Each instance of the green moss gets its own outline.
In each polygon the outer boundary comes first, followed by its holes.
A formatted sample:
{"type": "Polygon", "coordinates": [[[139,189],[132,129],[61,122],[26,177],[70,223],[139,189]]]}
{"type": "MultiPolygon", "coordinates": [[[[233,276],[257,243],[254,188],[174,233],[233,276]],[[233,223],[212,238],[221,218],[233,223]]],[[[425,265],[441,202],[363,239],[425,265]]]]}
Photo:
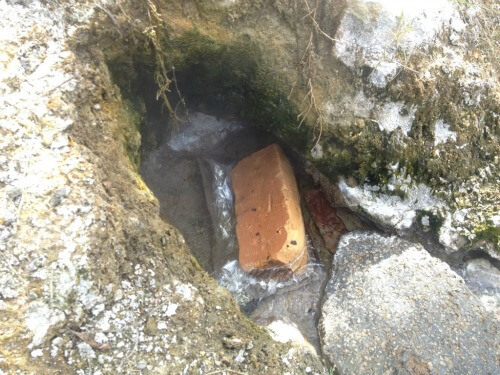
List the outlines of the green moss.
{"type": "Polygon", "coordinates": [[[199,271],[203,271],[203,269],[198,262],[193,256],[190,256],[191,263],[192,263],[195,268],[199,271]]]}
{"type": "Polygon", "coordinates": [[[492,243],[496,246],[496,250],[500,253],[500,227],[494,226],[492,222],[483,223],[479,224],[474,228],[474,232],[476,236],[474,242],[485,240],[492,243]]]}
{"type": "MultiPolygon", "coordinates": [[[[353,134],[351,127],[335,126],[325,129],[321,141],[326,155],[320,160],[316,160],[311,157],[310,152],[314,138],[312,125],[307,123],[298,126],[297,116],[300,111],[285,95],[282,82],[279,75],[270,71],[259,46],[244,38],[228,41],[217,40],[194,30],[185,33],[171,43],[171,59],[176,68],[176,76],[182,87],[182,93],[191,105],[203,103],[204,107],[223,115],[232,114],[245,121],[275,134],[316,165],[318,169],[333,181],[337,180],[339,175],[352,176],[360,183],[367,181],[373,184],[386,184],[388,173],[386,165],[397,162],[408,170],[413,171],[420,167],[421,154],[416,146],[402,148],[400,140],[379,131],[376,123],[368,122],[359,134],[353,134]]],[[[404,198],[403,190],[394,193],[404,198]]]]}
{"type": "MultiPolygon", "coordinates": [[[[367,120],[364,126],[354,132],[352,126],[329,126],[324,130],[321,142],[325,156],[319,161],[312,158],[310,152],[314,139],[314,126],[306,122],[299,127],[297,117],[302,110],[288,99],[290,77],[283,76],[290,73],[272,71],[273,63],[265,59],[271,54],[245,36],[231,37],[227,34],[212,37],[205,31],[194,29],[179,34],[167,35],[166,29],[158,39],[163,47],[161,53],[170,78],[175,78],[171,67],[175,66],[175,76],[182,95],[190,106],[215,115],[233,116],[277,135],[298,152],[317,165],[320,171],[333,181],[337,180],[339,175],[352,176],[360,183],[368,182],[372,184],[385,185],[390,174],[386,165],[397,163],[417,180],[431,185],[449,176],[451,168],[439,158],[429,158],[432,144],[424,140],[433,139],[429,125],[435,122],[437,109],[418,112],[411,135],[412,141],[403,146],[397,134],[387,134],[379,131],[377,123],[367,120]]],[[[153,80],[156,61],[154,50],[149,54],[143,53],[146,48],[128,61],[114,62],[111,69],[114,79],[120,86],[124,95],[133,103],[155,84],[153,80]],[[148,88],[144,90],[146,80],[148,88]]],[[[150,150],[159,142],[166,128],[162,122],[153,122],[141,130],[144,151],[150,150]]],[[[465,160],[474,160],[472,156],[461,150],[450,149],[446,159],[468,167],[458,169],[453,178],[464,178],[472,167],[465,160]]],[[[169,99],[174,108],[179,100],[176,88],[170,86],[169,99]]],[[[139,159],[132,146],[127,151],[132,164],[137,166],[139,159]]],[[[403,97],[406,103],[419,103],[420,97],[403,97]]],[[[156,102],[155,92],[151,92],[150,102],[156,102]]],[[[396,195],[404,198],[404,191],[395,191],[396,195]]],[[[149,116],[153,105],[149,105],[146,98],[149,116]]],[[[404,81],[406,75],[402,74],[397,81],[404,81]]],[[[407,77],[409,87],[415,84],[407,77]]]]}
{"type": "Polygon", "coordinates": [[[352,158],[352,154],[347,149],[341,148],[337,148],[333,151],[330,154],[324,158],[315,162],[316,166],[323,174],[335,180],[339,175],[349,175],[351,171],[352,158]]]}
{"type": "Polygon", "coordinates": [[[120,108],[119,116],[120,120],[124,125],[125,130],[123,133],[124,147],[128,157],[135,170],[138,170],[140,162],[140,156],[139,149],[141,145],[140,136],[140,131],[143,120],[143,111],[137,109],[130,100],[124,99],[120,108]]]}
{"type": "MultiPolygon", "coordinates": [[[[324,129],[321,143],[325,151],[323,160],[314,160],[310,153],[315,138],[314,127],[306,121],[299,127],[298,115],[300,111],[287,96],[290,88],[283,83],[289,79],[271,70],[272,64],[265,60],[265,54],[259,46],[243,36],[234,39],[214,38],[198,30],[194,29],[171,38],[164,43],[163,57],[167,68],[175,67],[175,77],[179,88],[188,105],[216,115],[233,116],[278,136],[296,151],[317,165],[320,171],[333,181],[337,180],[339,175],[352,176],[361,184],[367,180],[372,184],[387,183],[387,164],[398,160],[401,166],[412,165],[413,160],[400,160],[402,154],[395,141],[391,143],[387,136],[378,131],[378,124],[368,122],[359,134],[352,134],[352,129],[344,126],[335,126],[324,129]]],[[[131,102],[151,88],[155,61],[154,54],[137,54],[134,74],[130,72],[131,64],[116,61],[111,68],[115,79],[131,102]]],[[[155,140],[160,140],[165,129],[150,129],[154,124],[142,130],[143,150],[154,147],[155,140]]],[[[170,86],[169,99],[174,107],[179,100],[177,90],[170,86]]],[[[147,103],[156,101],[155,93],[151,93],[151,99],[145,99],[149,117],[154,106],[147,103]]],[[[135,166],[138,159],[130,148],[130,158],[135,166]]],[[[169,77],[174,78],[172,69],[169,77]]]]}

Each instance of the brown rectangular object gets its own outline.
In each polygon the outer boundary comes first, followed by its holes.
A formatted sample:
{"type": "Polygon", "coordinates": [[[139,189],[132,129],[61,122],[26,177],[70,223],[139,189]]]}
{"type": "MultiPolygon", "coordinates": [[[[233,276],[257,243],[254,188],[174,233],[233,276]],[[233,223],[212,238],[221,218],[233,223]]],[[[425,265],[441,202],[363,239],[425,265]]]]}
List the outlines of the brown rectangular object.
{"type": "Polygon", "coordinates": [[[296,274],[303,273],[308,257],[305,230],[300,205],[300,198],[297,185],[291,165],[279,145],[273,144],[241,160],[232,171],[232,184],[235,196],[236,228],[239,247],[239,262],[243,270],[247,272],[258,271],[276,267],[287,269],[296,274]]]}
{"type": "Polygon", "coordinates": [[[335,253],[340,237],[347,232],[343,223],[337,215],[335,210],[331,205],[326,196],[321,190],[311,190],[306,195],[306,199],[308,210],[312,216],[325,242],[325,246],[331,253],[335,253]]]}

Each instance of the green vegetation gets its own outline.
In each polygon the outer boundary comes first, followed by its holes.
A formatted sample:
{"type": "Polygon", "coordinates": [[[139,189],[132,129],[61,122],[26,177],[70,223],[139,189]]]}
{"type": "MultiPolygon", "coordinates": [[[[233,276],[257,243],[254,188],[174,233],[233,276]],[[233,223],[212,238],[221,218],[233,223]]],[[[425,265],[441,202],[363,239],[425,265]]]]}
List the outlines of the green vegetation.
{"type": "Polygon", "coordinates": [[[128,100],[123,100],[123,106],[119,107],[120,111],[118,114],[122,123],[126,124],[125,131],[123,134],[124,142],[123,142],[125,150],[130,161],[135,170],[138,170],[140,162],[140,156],[139,149],[141,144],[139,133],[143,119],[143,114],[128,100]]]}
{"type": "Polygon", "coordinates": [[[476,236],[474,243],[483,240],[489,241],[495,245],[498,252],[500,252],[500,227],[494,225],[490,222],[487,222],[476,225],[474,232],[476,236]]]}

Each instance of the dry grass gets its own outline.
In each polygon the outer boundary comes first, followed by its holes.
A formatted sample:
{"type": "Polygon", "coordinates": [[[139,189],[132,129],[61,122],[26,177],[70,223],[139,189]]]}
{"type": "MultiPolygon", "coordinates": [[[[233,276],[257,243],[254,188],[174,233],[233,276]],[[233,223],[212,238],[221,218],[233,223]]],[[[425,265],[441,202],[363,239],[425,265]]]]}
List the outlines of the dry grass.
{"type": "Polygon", "coordinates": [[[477,21],[480,28],[480,33],[479,37],[481,49],[484,51],[495,69],[497,76],[500,68],[500,58],[499,54],[500,40],[500,3],[497,1],[486,0],[479,4],[481,11],[478,16],[477,21]]]}
{"type": "Polygon", "coordinates": [[[456,0],[457,3],[462,13],[466,13],[469,8],[474,7],[478,9],[473,18],[469,20],[473,27],[478,31],[477,40],[478,42],[476,47],[480,50],[484,57],[493,67],[497,80],[500,75],[500,58],[499,54],[500,48],[500,2],[497,0],[456,0]]]}
{"type": "Polygon", "coordinates": [[[107,15],[122,38],[131,38],[134,45],[143,44],[147,48],[151,45],[153,54],[155,61],[155,67],[154,78],[157,84],[158,88],[156,95],[157,100],[161,99],[173,120],[174,124],[178,124],[180,120],[177,115],[177,107],[181,104],[186,107],[185,100],[181,95],[177,86],[175,75],[175,69],[168,57],[167,52],[168,35],[165,20],[158,8],[152,0],[146,0],[143,5],[148,21],[146,26],[140,26],[134,20],[126,11],[126,6],[123,5],[123,1],[117,1],[115,4],[115,14],[103,5],[96,6],[107,15]],[[175,109],[172,106],[166,94],[170,92],[172,83],[180,100],[175,109]],[[123,30],[130,30],[125,36],[123,30]]]}

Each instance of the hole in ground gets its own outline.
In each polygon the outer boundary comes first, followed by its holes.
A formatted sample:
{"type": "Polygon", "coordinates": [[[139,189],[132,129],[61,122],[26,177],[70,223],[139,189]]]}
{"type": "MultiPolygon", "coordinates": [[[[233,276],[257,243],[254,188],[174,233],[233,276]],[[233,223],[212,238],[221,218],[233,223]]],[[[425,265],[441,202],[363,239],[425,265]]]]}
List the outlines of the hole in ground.
{"type": "MultiPolygon", "coordinates": [[[[135,69],[136,75],[135,84],[138,96],[134,99],[142,101],[145,108],[145,116],[141,131],[142,138],[140,172],[144,180],[160,202],[160,214],[162,218],[180,230],[194,255],[202,267],[212,275],[215,271],[210,252],[210,247],[213,242],[213,230],[200,164],[200,160],[214,160],[226,166],[231,167],[245,157],[273,143],[279,143],[291,162],[301,193],[316,187],[312,178],[304,169],[305,161],[282,140],[271,132],[273,128],[270,124],[277,119],[270,118],[266,124],[266,113],[249,115],[247,101],[258,94],[251,91],[244,79],[235,76],[234,72],[218,72],[218,78],[223,82],[219,88],[207,87],[206,79],[197,79],[193,77],[206,77],[209,67],[196,63],[176,72],[176,88],[172,88],[168,96],[172,107],[176,109],[177,119],[173,119],[161,99],[157,100],[157,87],[151,67],[139,64],[135,69]],[[201,129],[199,135],[192,131],[190,123],[198,124],[208,120],[207,129],[201,129]],[[186,109],[181,102],[177,89],[190,107],[186,109]],[[208,135],[205,131],[211,126],[215,127],[215,135],[208,135]],[[223,123],[230,123],[227,129],[220,130],[217,126],[223,123]],[[233,79],[233,83],[228,83],[226,79],[233,79]]],[[[207,84],[213,84],[216,79],[212,79],[207,84]]]]}
{"type": "MultiPolygon", "coordinates": [[[[219,144],[215,148],[202,151],[180,152],[173,150],[169,145],[169,141],[182,138],[178,136],[171,139],[168,135],[164,137],[164,141],[144,155],[139,171],[145,182],[160,202],[160,214],[163,219],[176,227],[180,230],[192,252],[202,267],[212,275],[215,271],[210,248],[214,242],[212,222],[207,205],[207,200],[200,163],[205,160],[217,160],[223,166],[229,167],[239,160],[264,147],[278,141],[274,136],[252,128],[245,128],[238,131],[219,144]]],[[[203,120],[199,114],[191,111],[190,118],[197,121],[203,120]]],[[[182,134],[182,128],[189,125],[181,122],[180,127],[178,134],[182,134]]],[[[199,146],[201,147],[204,140],[200,139],[199,146]]],[[[169,118],[164,118],[166,124],[169,118]]],[[[184,146],[178,143],[178,147],[184,146]]],[[[191,147],[186,144],[186,148],[191,147]]]]}
{"type": "MultiPolygon", "coordinates": [[[[279,138],[272,134],[273,124],[288,118],[292,112],[286,103],[281,103],[280,109],[275,102],[270,106],[280,112],[279,121],[267,106],[260,112],[255,100],[257,94],[246,80],[253,75],[251,66],[242,76],[219,69],[216,77],[206,82],[207,66],[196,62],[177,72],[177,88],[190,107],[185,109],[176,92],[170,93],[169,98],[179,120],[174,121],[161,101],[156,98],[157,87],[152,68],[145,65],[135,65],[134,95],[129,98],[136,108],[145,107],[144,119],[141,129],[142,138],[140,172],[144,180],[160,202],[160,214],[162,218],[179,229],[192,252],[202,267],[232,292],[244,312],[259,324],[270,326],[281,340],[303,340],[320,352],[320,344],[317,330],[321,299],[331,261],[331,256],[304,205],[306,192],[316,188],[313,179],[305,172],[304,160],[279,138]],[[302,199],[302,208],[309,239],[308,249],[310,258],[306,271],[300,276],[284,281],[258,279],[244,273],[238,265],[236,254],[213,249],[218,248],[217,227],[211,207],[221,207],[219,202],[210,201],[207,192],[207,169],[202,166],[208,160],[214,160],[225,168],[229,168],[246,156],[273,143],[279,143],[292,163],[302,199]],[[227,124],[226,130],[204,132],[200,135],[191,132],[193,124],[207,124],[218,130],[220,124],[227,124]],[[210,86],[220,81],[220,87],[210,86]]],[[[298,143],[309,134],[297,132],[298,143]]],[[[111,71],[119,74],[119,67],[111,67],[111,71]]],[[[353,216],[351,212],[343,212],[346,217],[353,216]]],[[[236,241],[235,234],[231,232],[232,240],[236,241]]]]}

